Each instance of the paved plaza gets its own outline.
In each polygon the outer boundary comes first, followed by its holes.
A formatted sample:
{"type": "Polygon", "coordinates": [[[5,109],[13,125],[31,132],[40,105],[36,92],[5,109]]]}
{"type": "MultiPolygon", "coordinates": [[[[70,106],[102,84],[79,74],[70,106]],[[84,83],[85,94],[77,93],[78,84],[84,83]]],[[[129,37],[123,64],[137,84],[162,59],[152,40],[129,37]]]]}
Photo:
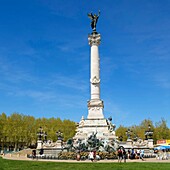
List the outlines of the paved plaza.
{"type": "MultiPolygon", "coordinates": [[[[35,161],[40,161],[55,162],[65,162],[80,163],[91,163],[89,162],[94,163],[118,163],[118,160],[116,159],[110,160],[106,159],[108,160],[100,160],[92,162],[89,160],[85,160],[81,161],[80,159],[80,161],[74,160],[62,160],[46,159],[34,159],[34,160],[30,158],[28,158],[25,156],[20,156],[18,157],[14,156],[16,157],[11,157],[7,154],[6,156],[1,156],[5,159],[18,160],[35,161]]],[[[170,163],[170,159],[166,160],[159,160],[155,158],[145,158],[147,159],[143,159],[145,160],[143,161],[140,159],[126,159],[126,163],[134,162],[148,162],[163,163],[170,163]]],[[[123,159],[121,163],[125,163],[123,161],[123,159]]]]}

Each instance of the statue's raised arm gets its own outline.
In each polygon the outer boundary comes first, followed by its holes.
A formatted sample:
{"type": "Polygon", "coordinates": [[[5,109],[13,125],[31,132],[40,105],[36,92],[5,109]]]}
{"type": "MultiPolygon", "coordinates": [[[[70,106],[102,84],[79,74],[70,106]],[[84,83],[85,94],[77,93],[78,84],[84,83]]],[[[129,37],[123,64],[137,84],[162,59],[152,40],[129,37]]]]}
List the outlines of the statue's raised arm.
{"type": "Polygon", "coordinates": [[[100,9],[98,12],[98,18],[100,15],[100,9]]]}
{"type": "Polygon", "coordinates": [[[96,27],[98,19],[100,15],[100,9],[97,16],[96,14],[93,15],[92,13],[88,13],[88,16],[91,20],[91,27],[94,33],[95,31],[96,33],[96,27]]]}

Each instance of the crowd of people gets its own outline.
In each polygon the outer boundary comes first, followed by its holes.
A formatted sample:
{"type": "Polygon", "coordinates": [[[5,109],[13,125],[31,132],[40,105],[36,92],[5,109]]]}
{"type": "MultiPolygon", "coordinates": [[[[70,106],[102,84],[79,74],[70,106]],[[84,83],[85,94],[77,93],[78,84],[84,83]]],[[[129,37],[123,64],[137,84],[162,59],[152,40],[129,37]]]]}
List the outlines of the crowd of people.
{"type": "MultiPolygon", "coordinates": [[[[116,153],[118,161],[119,162],[121,163],[122,161],[125,162],[126,162],[126,159],[142,159],[140,160],[144,161],[144,151],[142,148],[141,150],[137,149],[136,150],[134,149],[130,149],[126,150],[122,147],[118,148],[118,149],[116,153]]],[[[100,159],[98,155],[97,155],[95,150],[89,152],[88,159],[92,161],[93,163],[95,160],[99,160],[100,159]]],[[[80,157],[80,153],[79,154],[78,152],[77,157],[78,162],[81,158],[80,157]]]]}
{"type": "Polygon", "coordinates": [[[154,152],[156,155],[156,159],[161,160],[168,160],[170,157],[170,149],[164,149],[160,150],[155,150],[155,152],[154,152]]]}
{"type": "Polygon", "coordinates": [[[130,149],[132,150],[128,149],[127,151],[123,148],[119,148],[117,152],[118,160],[118,162],[122,162],[122,159],[125,163],[126,161],[126,159],[142,159],[140,160],[144,161],[144,151],[142,148],[141,150],[137,149],[138,150],[130,149]]]}

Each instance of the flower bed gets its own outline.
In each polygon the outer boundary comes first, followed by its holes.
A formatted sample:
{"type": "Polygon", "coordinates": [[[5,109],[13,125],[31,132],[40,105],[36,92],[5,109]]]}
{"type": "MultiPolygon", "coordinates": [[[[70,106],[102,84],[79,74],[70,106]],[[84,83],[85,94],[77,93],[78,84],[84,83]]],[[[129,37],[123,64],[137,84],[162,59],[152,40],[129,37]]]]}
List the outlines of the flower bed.
{"type": "MultiPolygon", "coordinates": [[[[76,160],[77,158],[78,153],[80,156],[80,160],[84,160],[88,159],[89,152],[78,152],[80,153],[72,152],[60,152],[58,156],[58,159],[63,159],[67,160],[69,159],[76,160]]],[[[112,152],[108,153],[110,152],[96,152],[96,155],[98,155],[98,158],[103,159],[117,159],[116,153],[112,152]]]]}

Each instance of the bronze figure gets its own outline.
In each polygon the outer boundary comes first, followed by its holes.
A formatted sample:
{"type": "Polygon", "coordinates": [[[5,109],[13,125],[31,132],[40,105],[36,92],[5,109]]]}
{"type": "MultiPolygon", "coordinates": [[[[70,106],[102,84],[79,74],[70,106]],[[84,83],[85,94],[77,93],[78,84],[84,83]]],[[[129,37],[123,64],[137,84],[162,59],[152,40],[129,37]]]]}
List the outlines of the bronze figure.
{"type": "Polygon", "coordinates": [[[95,31],[96,33],[96,27],[98,19],[100,15],[100,9],[97,16],[97,14],[92,15],[94,14],[90,13],[88,13],[88,16],[91,20],[91,27],[94,33],[95,31]]]}

